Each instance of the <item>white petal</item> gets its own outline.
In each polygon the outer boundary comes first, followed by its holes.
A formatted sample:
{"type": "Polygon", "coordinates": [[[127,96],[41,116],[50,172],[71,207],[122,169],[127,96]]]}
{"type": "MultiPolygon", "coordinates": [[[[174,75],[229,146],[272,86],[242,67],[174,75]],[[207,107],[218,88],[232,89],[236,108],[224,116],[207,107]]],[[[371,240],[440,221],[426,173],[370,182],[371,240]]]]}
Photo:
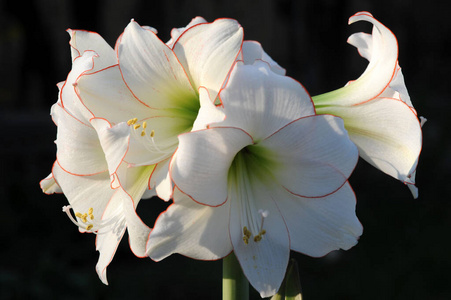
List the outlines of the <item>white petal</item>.
{"type": "Polygon", "coordinates": [[[154,33],[139,26],[136,22],[132,21],[125,30],[118,48],[119,66],[125,82],[135,97],[145,105],[154,108],[177,108],[184,107],[199,106],[196,92],[192,89],[184,69],[171,49],[160,40],[154,33]]]}
{"type": "Polygon", "coordinates": [[[59,105],[53,106],[53,117],[56,121],[58,125],[57,138],[56,142],[57,146],[57,160],[61,167],[68,172],[80,175],[89,175],[101,173],[107,171],[108,167],[106,162],[104,153],[97,134],[93,127],[86,125],[71,115],[59,105]]]}
{"type": "Polygon", "coordinates": [[[62,193],[62,191],[60,187],[56,181],[55,180],[52,173],[50,173],[45,179],[41,180],[40,185],[41,188],[44,193],[49,194],[58,193],[62,193]]]}
{"type": "Polygon", "coordinates": [[[198,16],[194,18],[190,21],[190,23],[185,27],[177,28],[173,28],[171,31],[171,38],[166,44],[170,47],[172,48],[174,44],[182,33],[186,31],[188,29],[196,25],[203,23],[207,23],[207,21],[203,18],[198,16]]]}
{"type": "Polygon", "coordinates": [[[353,105],[371,100],[375,98],[379,95],[388,87],[396,72],[398,53],[398,46],[396,38],[392,32],[381,23],[372,17],[372,15],[366,12],[360,12],[351,17],[349,21],[350,24],[359,21],[366,21],[373,24],[372,41],[368,42],[368,36],[363,34],[352,35],[349,41],[353,45],[357,46],[359,51],[363,56],[371,59],[364,73],[356,80],[342,88],[331,92],[314,97],[315,105],[353,105]]]}
{"type": "MultiPolygon", "coordinates": [[[[324,108],[329,113],[339,116],[344,119],[345,125],[351,139],[355,143],[359,149],[360,156],[368,162],[385,173],[405,182],[412,182],[409,176],[416,168],[417,161],[421,150],[422,142],[422,134],[420,124],[416,116],[413,112],[404,102],[395,99],[379,98],[369,102],[355,106],[345,107],[340,106],[324,108]]],[[[318,109],[319,114],[323,112],[323,109],[318,109]]]]}
{"type": "Polygon", "coordinates": [[[96,236],[96,250],[100,253],[98,261],[96,265],[96,271],[100,279],[104,284],[108,285],[106,273],[106,269],[111,262],[116,252],[118,246],[121,240],[126,228],[124,227],[118,232],[108,231],[96,236]]]}
{"type": "Polygon", "coordinates": [[[408,92],[404,81],[404,77],[402,73],[401,69],[398,64],[397,68],[396,73],[393,79],[390,83],[390,86],[378,97],[393,98],[394,98],[402,101],[406,103],[411,109],[415,114],[417,114],[414,108],[412,103],[408,92]]]}
{"type": "Polygon", "coordinates": [[[73,30],[69,29],[66,31],[70,34],[71,38],[70,42],[72,59],[73,60],[77,57],[82,55],[86,50],[91,50],[96,52],[99,57],[96,61],[94,71],[102,69],[112,65],[117,64],[117,58],[115,53],[113,49],[98,33],[81,30],[73,30]]]}
{"type": "Polygon", "coordinates": [[[228,227],[229,217],[229,205],[227,204],[217,207],[211,207],[198,204],[176,189],[174,195],[174,203],[164,212],[159,216],[151,233],[149,239],[147,252],[152,259],[159,261],[174,253],[178,253],[192,258],[206,260],[214,260],[222,258],[232,251],[232,246],[230,242],[228,227]]]}
{"type": "Polygon", "coordinates": [[[201,107],[192,129],[193,131],[208,128],[209,124],[221,122],[225,119],[225,115],[223,109],[214,105],[208,93],[208,90],[204,88],[199,88],[199,96],[201,107]]]}
{"type": "MultiPolygon", "coordinates": [[[[59,184],[70,204],[75,212],[86,213],[92,206],[93,210],[93,214],[96,220],[101,218],[110,200],[114,193],[114,190],[110,188],[110,177],[107,171],[105,172],[89,176],[80,176],[71,174],[66,172],[56,163],[52,171],[56,180],[59,184]]],[[[93,228],[95,231],[97,228],[93,228]]]]}
{"type": "Polygon", "coordinates": [[[179,60],[187,72],[193,86],[197,90],[201,85],[208,89],[213,102],[216,98],[217,94],[222,87],[241,49],[243,38],[243,30],[239,24],[234,20],[230,19],[219,19],[211,23],[207,23],[199,24],[185,31],[178,39],[173,48],[179,60]]]}
{"type": "Polygon", "coordinates": [[[100,143],[105,154],[105,158],[107,162],[110,174],[115,173],[122,161],[123,161],[129,146],[130,130],[129,126],[125,123],[121,123],[113,127],[112,128],[110,123],[104,119],[98,118],[91,119],[91,123],[96,130],[99,138],[100,143]]]}
{"type": "Polygon", "coordinates": [[[103,220],[113,219],[116,221],[109,225],[101,228],[96,236],[96,250],[100,253],[96,268],[99,277],[104,284],[108,285],[106,274],[106,268],[111,262],[114,256],[118,246],[125,232],[125,221],[122,212],[122,202],[116,192],[108,204],[102,216],[103,220]]]}
{"type": "Polygon", "coordinates": [[[134,254],[139,257],[143,257],[146,256],[146,247],[149,235],[151,230],[141,219],[137,214],[135,209],[147,185],[142,185],[139,194],[133,200],[132,195],[128,194],[122,189],[118,189],[119,194],[120,193],[123,200],[124,215],[126,222],[129,239],[130,247],[134,254]]]}
{"type": "MultiPolygon", "coordinates": [[[[281,215],[275,203],[276,199],[272,199],[270,191],[272,189],[257,181],[253,185],[245,187],[241,186],[237,188],[233,185],[230,189],[229,202],[231,203],[230,222],[229,221],[230,234],[235,254],[239,261],[245,275],[251,284],[260,294],[261,298],[272,296],[277,292],[284,277],[289,258],[290,248],[290,243],[287,228],[281,215]],[[247,244],[243,241],[243,229],[245,226],[250,230],[250,223],[254,223],[249,218],[250,215],[260,215],[256,209],[261,209],[267,212],[262,229],[267,230],[260,241],[254,242],[255,232],[250,238],[247,244]],[[255,204],[255,208],[252,212],[247,209],[251,204],[255,204]],[[249,197],[242,197],[244,192],[249,197]]],[[[253,221],[261,225],[261,218],[253,221]]]]}
{"type": "Polygon", "coordinates": [[[171,176],[176,186],[182,191],[198,202],[211,206],[218,206],[224,203],[227,198],[227,179],[230,166],[237,152],[246,146],[252,144],[252,140],[250,136],[241,130],[234,128],[213,128],[206,130],[191,132],[179,136],[179,147],[172,161],[170,168],[171,176]]]}
{"type": "Polygon", "coordinates": [[[117,189],[115,196],[121,199],[122,211],[127,227],[129,237],[129,241],[131,249],[136,256],[143,257],[145,254],[145,250],[150,229],[141,219],[136,212],[136,208],[148,186],[148,181],[155,166],[145,166],[132,168],[122,163],[117,171],[118,181],[120,185],[117,189]]]}
{"type": "Polygon", "coordinates": [[[266,63],[256,61],[255,65],[237,65],[233,70],[226,88],[221,92],[220,97],[223,103],[226,116],[225,121],[211,126],[228,126],[240,128],[247,132],[257,141],[267,137],[290,122],[301,117],[312,115],[315,113],[310,97],[301,84],[289,77],[282,76],[278,75],[271,71],[266,63]]]}
{"type": "Polygon", "coordinates": [[[77,57],[72,64],[72,69],[68,75],[66,80],[61,88],[59,96],[59,100],[61,104],[67,111],[78,119],[85,124],[89,124],[89,120],[92,116],[91,112],[81,103],[75,91],[76,83],[79,77],[88,72],[93,70],[94,66],[94,59],[99,56],[93,51],[85,51],[82,56],[77,57]]]}
{"type": "Polygon", "coordinates": [[[242,57],[244,64],[248,65],[252,65],[256,61],[264,61],[270,66],[271,70],[277,74],[282,76],[286,74],[286,70],[279,65],[264,51],[260,43],[256,41],[244,41],[242,48],[242,57]]]}
{"type": "Polygon", "coordinates": [[[358,151],[347,135],[342,119],[329,115],[318,115],[299,119],[284,127],[267,139],[257,145],[269,150],[271,154],[270,161],[273,161],[271,170],[278,182],[292,193],[298,195],[306,197],[321,197],[336,191],[345,183],[354,169],[358,159],[358,151]]]}
{"type": "Polygon", "coordinates": [[[341,249],[347,250],[356,244],[359,237],[362,233],[363,229],[361,224],[357,219],[355,211],[356,201],[355,196],[349,184],[347,182],[343,187],[336,192],[324,198],[304,198],[295,196],[281,190],[272,189],[272,191],[282,215],[287,225],[289,231],[291,244],[291,249],[314,257],[321,257],[334,250],[341,249]]]}
{"type": "Polygon", "coordinates": [[[81,101],[92,114],[94,116],[98,118],[104,118],[113,123],[127,122],[129,120],[134,118],[143,119],[152,116],[152,110],[137,100],[124,83],[118,64],[109,68],[93,73],[85,74],[78,79],[76,89],[81,101]]]}
{"type": "Polygon", "coordinates": [[[169,201],[172,197],[173,192],[173,188],[172,181],[169,174],[169,168],[170,158],[165,159],[167,160],[162,161],[156,165],[155,169],[152,174],[150,179],[149,186],[151,188],[155,188],[157,196],[165,201],[169,201]]]}

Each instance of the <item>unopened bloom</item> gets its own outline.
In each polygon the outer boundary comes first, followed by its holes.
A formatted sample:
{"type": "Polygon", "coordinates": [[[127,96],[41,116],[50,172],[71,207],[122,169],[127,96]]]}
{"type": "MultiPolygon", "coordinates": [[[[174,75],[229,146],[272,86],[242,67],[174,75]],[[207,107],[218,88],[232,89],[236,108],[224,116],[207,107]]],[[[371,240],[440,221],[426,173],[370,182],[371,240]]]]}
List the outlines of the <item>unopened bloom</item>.
{"type": "Polygon", "coordinates": [[[350,17],[349,24],[359,21],[366,21],[373,24],[372,34],[356,33],[349,37],[348,43],[356,47],[360,55],[368,60],[369,64],[363,74],[356,80],[348,83],[345,87],[320,95],[312,97],[318,114],[332,114],[343,118],[345,126],[352,141],[357,145],[361,157],[380,170],[407,184],[416,198],[418,193],[415,183],[415,173],[422,144],[422,138],[421,125],[410,99],[398,61],[398,46],[396,38],[390,30],[378,21],[369,12],[360,12],[350,17]]]}
{"type": "Polygon", "coordinates": [[[332,115],[316,116],[310,97],[299,83],[288,77],[278,75],[271,71],[270,64],[257,59],[253,65],[243,65],[239,62],[234,69],[226,87],[220,94],[225,121],[207,124],[206,128],[179,135],[179,146],[170,164],[170,172],[175,184],[174,203],[157,220],[149,238],[148,253],[152,259],[160,260],[176,252],[196,259],[220,259],[234,251],[249,281],[264,298],[275,294],[284,276],[289,257],[290,249],[314,256],[321,256],[335,249],[348,249],[355,244],[363,229],[355,216],[355,196],[347,181],[357,161],[358,155],[355,145],[349,140],[341,119],[332,115]]]}

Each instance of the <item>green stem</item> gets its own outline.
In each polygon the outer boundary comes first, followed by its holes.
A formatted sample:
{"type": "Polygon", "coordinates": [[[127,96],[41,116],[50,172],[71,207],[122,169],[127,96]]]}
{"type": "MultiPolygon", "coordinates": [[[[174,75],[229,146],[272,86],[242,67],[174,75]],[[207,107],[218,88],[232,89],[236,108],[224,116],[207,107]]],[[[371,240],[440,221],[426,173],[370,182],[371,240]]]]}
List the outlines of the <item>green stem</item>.
{"type": "Polygon", "coordinates": [[[233,251],[231,254],[223,259],[223,300],[249,300],[249,284],[246,278],[243,273],[240,265],[233,251]]]}

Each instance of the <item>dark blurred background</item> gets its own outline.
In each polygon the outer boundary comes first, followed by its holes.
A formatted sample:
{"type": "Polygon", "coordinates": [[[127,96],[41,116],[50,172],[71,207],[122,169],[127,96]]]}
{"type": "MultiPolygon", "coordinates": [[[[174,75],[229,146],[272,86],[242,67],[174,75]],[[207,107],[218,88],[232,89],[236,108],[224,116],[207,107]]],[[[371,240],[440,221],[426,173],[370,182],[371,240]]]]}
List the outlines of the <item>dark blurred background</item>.
{"type": "MultiPolygon", "coordinates": [[[[267,53],[288,70],[287,74],[303,83],[312,96],[340,87],[363,72],[367,64],[345,40],[352,32],[372,30],[369,24],[346,25],[348,18],[358,11],[367,10],[395,33],[399,42],[399,59],[412,100],[419,114],[429,119],[424,128],[424,144],[417,175],[420,198],[414,201],[407,187],[361,161],[350,180],[358,198],[357,214],[364,227],[364,233],[357,246],[348,251],[336,251],[322,258],[312,258],[297,253],[304,299],[451,299],[451,257],[449,240],[451,225],[450,185],[451,149],[449,113],[451,109],[449,83],[451,34],[450,9],[446,1],[332,0],[303,1],[293,0],[190,1],[186,0],[130,0],[78,1],[40,0],[30,1],[0,0],[0,122],[1,126],[0,221],[0,299],[221,299],[221,261],[211,262],[196,261],[176,255],[158,263],[135,257],[130,250],[125,236],[108,271],[109,286],[102,285],[94,270],[97,259],[93,235],[81,234],[60,210],[67,202],[63,195],[43,195],[38,182],[49,174],[55,155],[56,128],[49,117],[50,106],[58,99],[56,83],[65,79],[71,67],[68,28],[90,30],[100,33],[112,46],[132,17],[141,24],[157,27],[161,40],[168,41],[171,27],[184,27],[194,16],[202,16],[209,21],[222,17],[236,18],[244,28],[245,38],[260,41],[267,53]]],[[[140,202],[138,211],[150,226],[157,215],[167,206],[155,199],[140,202]]],[[[251,299],[258,299],[258,294],[252,290],[251,299]]]]}

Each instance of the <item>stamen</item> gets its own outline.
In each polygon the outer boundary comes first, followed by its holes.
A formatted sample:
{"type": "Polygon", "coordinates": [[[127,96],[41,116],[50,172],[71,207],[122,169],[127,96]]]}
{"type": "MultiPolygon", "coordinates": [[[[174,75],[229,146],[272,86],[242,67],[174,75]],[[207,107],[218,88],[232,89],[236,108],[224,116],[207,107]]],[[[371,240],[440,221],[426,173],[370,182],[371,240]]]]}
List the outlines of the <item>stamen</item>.
{"type": "Polygon", "coordinates": [[[149,135],[147,135],[146,127],[147,129],[148,127],[147,121],[143,121],[140,123],[138,123],[138,118],[134,118],[129,120],[128,119],[127,123],[129,126],[133,126],[131,132],[145,147],[145,148],[151,152],[168,153],[173,153],[173,148],[171,147],[167,150],[161,149],[159,145],[158,147],[154,139],[155,134],[155,130],[152,129],[149,135]],[[138,131],[141,127],[143,129],[139,131],[138,131]]]}
{"type": "MultiPolygon", "coordinates": [[[[65,212],[73,223],[79,227],[91,232],[91,230],[94,226],[94,224],[90,223],[88,225],[88,214],[91,220],[95,219],[94,218],[93,211],[93,207],[89,208],[88,213],[83,214],[79,212],[76,212],[75,215],[77,218],[81,219],[82,223],[74,219],[70,211],[73,208],[69,205],[63,207],[63,212],[65,212]]],[[[93,233],[97,233],[95,232],[93,232],[93,233]]]]}
{"type": "Polygon", "coordinates": [[[127,125],[130,125],[128,126],[135,124],[136,123],[138,119],[136,118],[132,118],[134,119],[131,119],[127,121],[127,125]]]}
{"type": "MultiPolygon", "coordinates": [[[[266,230],[264,228],[263,230],[264,220],[267,216],[268,218],[269,213],[266,209],[265,211],[261,209],[257,211],[261,216],[261,221],[258,234],[254,236],[253,240],[254,242],[258,242],[262,240],[264,234],[265,235],[266,234],[266,230]]],[[[252,235],[251,231],[248,230],[247,226],[244,226],[243,229],[243,240],[246,245],[249,243],[249,239],[250,239],[252,235]]]]}
{"type": "Polygon", "coordinates": [[[243,228],[243,240],[246,245],[247,245],[252,234],[251,233],[247,228],[245,225],[243,228]]]}
{"type": "MultiPolygon", "coordinates": [[[[88,209],[88,212],[83,214],[79,212],[75,212],[75,216],[81,219],[81,221],[77,221],[72,215],[70,211],[73,208],[69,205],[63,207],[63,211],[67,214],[69,218],[76,226],[85,230],[91,233],[97,234],[104,234],[110,232],[112,232],[118,235],[118,237],[125,225],[125,219],[123,218],[113,217],[106,220],[94,221],[94,212],[92,207],[88,209]],[[105,229],[100,233],[98,232],[100,228],[105,229]],[[93,221],[88,223],[88,222],[88,218],[93,221]],[[105,230],[106,226],[109,229],[105,230]]],[[[111,214],[116,215],[120,214],[120,208],[118,208],[111,214]]]]}

